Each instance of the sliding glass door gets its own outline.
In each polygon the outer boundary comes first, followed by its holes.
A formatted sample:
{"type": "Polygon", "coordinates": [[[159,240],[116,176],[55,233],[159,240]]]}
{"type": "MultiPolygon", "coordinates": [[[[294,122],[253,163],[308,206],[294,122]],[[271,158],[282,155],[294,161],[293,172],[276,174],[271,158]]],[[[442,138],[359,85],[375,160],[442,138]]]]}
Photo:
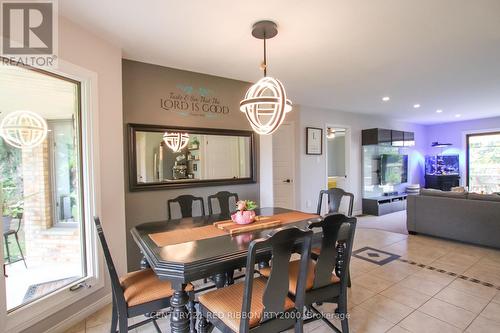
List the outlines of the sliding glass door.
{"type": "Polygon", "coordinates": [[[486,133],[479,133],[469,134],[466,136],[467,146],[467,183],[470,192],[485,193],[489,193],[500,192],[500,132],[488,132],[486,133]]]}
{"type": "Polygon", "coordinates": [[[12,312],[40,299],[66,289],[87,277],[87,260],[83,208],[80,126],[80,82],[44,72],[11,65],[1,65],[0,70],[0,135],[0,205],[2,213],[6,306],[8,312],[12,312]]]}

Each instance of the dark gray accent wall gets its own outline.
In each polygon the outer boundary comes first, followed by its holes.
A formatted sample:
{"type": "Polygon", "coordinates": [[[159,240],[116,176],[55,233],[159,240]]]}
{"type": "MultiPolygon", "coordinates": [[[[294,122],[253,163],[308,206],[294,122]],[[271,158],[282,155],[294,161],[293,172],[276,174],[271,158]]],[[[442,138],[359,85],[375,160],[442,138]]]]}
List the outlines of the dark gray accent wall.
{"type": "MultiPolygon", "coordinates": [[[[251,83],[246,82],[148,64],[124,59],[122,63],[123,111],[123,124],[136,123],[177,126],[228,129],[251,130],[244,113],[239,111],[239,103],[251,83]],[[164,110],[161,106],[161,100],[169,97],[171,93],[184,95],[188,91],[198,99],[201,93],[209,98],[217,98],[221,105],[228,106],[229,112],[223,115],[189,109],[181,111],[164,110]]],[[[128,140],[126,130],[124,135],[125,141],[125,204],[127,235],[127,262],[129,271],[138,269],[141,257],[137,247],[130,235],[130,229],[142,222],[164,220],[167,215],[166,200],[182,194],[191,194],[204,197],[206,202],[207,196],[221,190],[225,190],[238,193],[241,199],[259,200],[259,184],[251,184],[210,187],[197,187],[188,189],[130,192],[128,178],[128,140]]],[[[258,136],[256,137],[256,149],[258,149],[258,136]]],[[[255,155],[258,159],[258,150],[255,155]]]]}

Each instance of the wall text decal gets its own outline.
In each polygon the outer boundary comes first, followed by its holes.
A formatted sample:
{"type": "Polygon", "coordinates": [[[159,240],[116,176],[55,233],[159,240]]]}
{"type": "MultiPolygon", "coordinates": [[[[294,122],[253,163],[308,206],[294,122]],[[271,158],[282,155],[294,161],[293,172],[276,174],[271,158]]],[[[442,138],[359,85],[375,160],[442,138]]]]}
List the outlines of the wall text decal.
{"type": "Polygon", "coordinates": [[[160,99],[161,108],[167,111],[175,112],[183,116],[201,116],[209,118],[215,118],[229,114],[230,111],[229,106],[224,104],[218,97],[210,96],[214,92],[204,87],[200,87],[196,89],[192,86],[178,84],[177,87],[182,92],[170,92],[167,97],[160,99]]]}

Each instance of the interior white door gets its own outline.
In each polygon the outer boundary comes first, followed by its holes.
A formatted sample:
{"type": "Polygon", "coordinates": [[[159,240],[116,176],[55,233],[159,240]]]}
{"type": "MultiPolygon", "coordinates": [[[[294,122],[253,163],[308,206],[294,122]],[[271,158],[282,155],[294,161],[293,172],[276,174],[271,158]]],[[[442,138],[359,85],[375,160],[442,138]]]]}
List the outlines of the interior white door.
{"type": "Polygon", "coordinates": [[[273,135],[273,184],[274,206],[279,207],[293,209],[295,208],[295,201],[294,168],[295,158],[294,154],[295,148],[294,125],[286,123],[288,124],[282,124],[278,130],[273,135]]]}
{"type": "Polygon", "coordinates": [[[206,137],[205,149],[206,169],[206,176],[210,179],[225,179],[239,177],[239,164],[238,141],[236,137],[220,136],[211,135],[206,137]],[[228,158],[221,159],[220,156],[225,156],[228,158]]]}

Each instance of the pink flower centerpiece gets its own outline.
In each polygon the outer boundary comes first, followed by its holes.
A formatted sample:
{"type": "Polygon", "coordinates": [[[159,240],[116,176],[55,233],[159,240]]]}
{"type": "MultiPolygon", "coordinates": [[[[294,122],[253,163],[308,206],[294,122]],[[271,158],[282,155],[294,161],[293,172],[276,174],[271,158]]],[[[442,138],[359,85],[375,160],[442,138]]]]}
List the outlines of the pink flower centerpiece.
{"type": "Polygon", "coordinates": [[[242,200],[237,202],[237,211],[233,214],[231,216],[232,221],[238,224],[249,224],[255,221],[256,215],[254,209],[258,207],[257,206],[255,202],[248,200],[242,200]]]}

